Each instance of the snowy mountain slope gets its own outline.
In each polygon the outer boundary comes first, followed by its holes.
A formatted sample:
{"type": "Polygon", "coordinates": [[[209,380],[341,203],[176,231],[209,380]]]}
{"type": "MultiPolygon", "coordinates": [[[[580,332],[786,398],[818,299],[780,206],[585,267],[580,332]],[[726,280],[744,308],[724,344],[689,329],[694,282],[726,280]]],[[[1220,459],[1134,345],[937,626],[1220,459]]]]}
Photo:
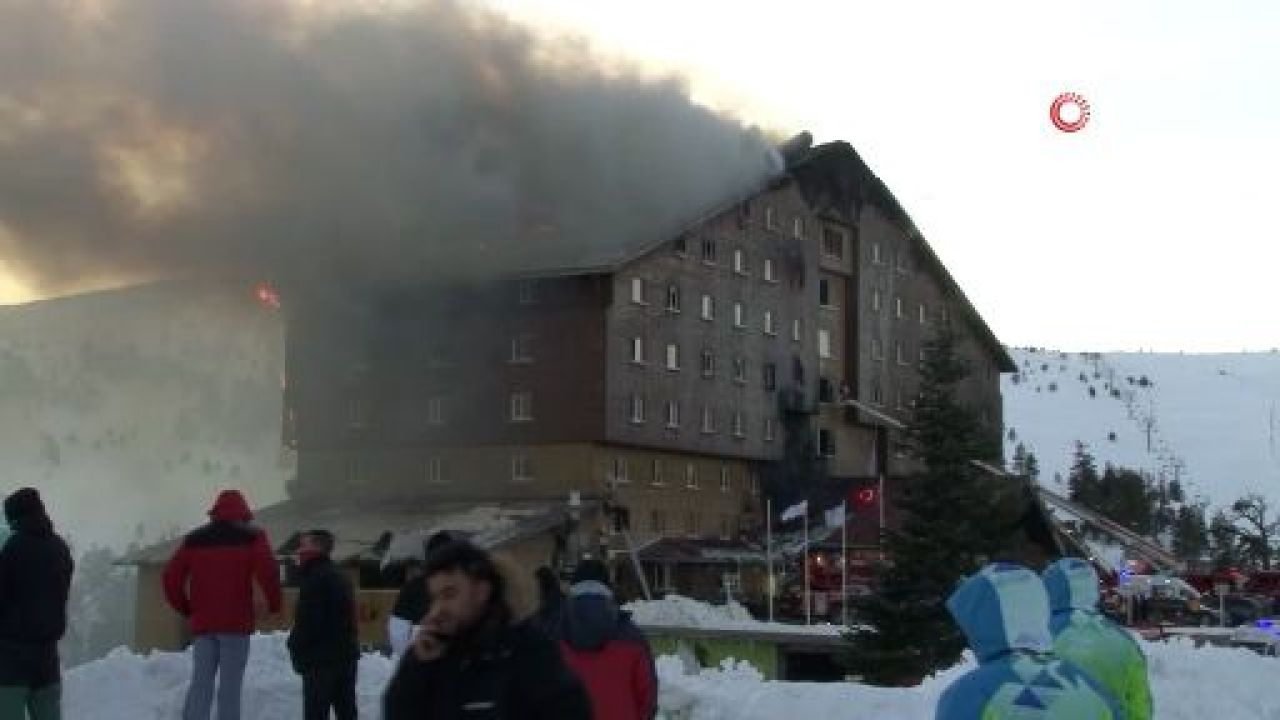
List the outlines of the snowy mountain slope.
{"type": "Polygon", "coordinates": [[[0,310],[0,492],[31,484],[42,491],[56,523],[81,550],[98,543],[119,547],[133,540],[150,540],[200,521],[214,492],[226,486],[242,487],[256,505],[280,499],[290,470],[281,460],[280,436],[283,335],[280,318],[254,301],[249,290],[169,285],[90,294],[0,310]]]}
{"type": "Polygon", "coordinates": [[[1154,478],[1180,479],[1190,500],[1202,499],[1214,507],[1223,507],[1247,492],[1260,492],[1280,506],[1280,354],[1173,355],[1169,354],[1087,354],[1013,348],[1011,354],[1020,371],[1003,379],[1007,458],[1020,441],[1038,456],[1041,483],[1063,491],[1076,441],[1084,442],[1102,467],[1107,462],[1149,472],[1154,478]]]}

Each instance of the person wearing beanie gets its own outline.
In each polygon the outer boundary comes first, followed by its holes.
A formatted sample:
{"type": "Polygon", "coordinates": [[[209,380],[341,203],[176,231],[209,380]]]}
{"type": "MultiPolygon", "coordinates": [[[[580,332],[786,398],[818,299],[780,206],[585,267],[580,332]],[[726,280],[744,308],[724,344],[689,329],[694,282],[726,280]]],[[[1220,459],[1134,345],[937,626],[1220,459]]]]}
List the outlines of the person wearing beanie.
{"type": "Polygon", "coordinates": [[[437,551],[455,541],[455,537],[447,531],[441,530],[432,534],[423,546],[423,560],[417,563],[417,558],[411,558],[409,570],[405,581],[397,595],[392,611],[388,619],[388,636],[392,660],[397,661],[409,646],[419,626],[429,610],[430,605],[426,582],[421,573],[421,568],[437,551]]]}
{"type": "Polygon", "coordinates": [[[74,565],[68,545],[56,533],[38,492],[31,488],[22,488],[5,498],[3,511],[11,535],[0,544],[0,718],[28,717],[32,720],[58,720],[61,713],[60,663],[57,644],[65,632],[67,623],[67,604],[74,565]]]}
{"type": "Polygon", "coordinates": [[[270,613],[277,616],[281,612],[282,598],[278,566],[266,532],[251,524],[252,514],[243,495],[238,490],[221,491],[209,512],[210,522],[187,534],[164,569],[162,581],[167,601],[174,610],[187,619],[192,636],[193,671],[183,708],[183,720],[210,720],[216,677],[218,720],[239,720],[242,682],[249,651],[249,637],[256,625],[254,598],[255,581],[265,595],[270,613]]]}
{"type": "Polygon", "coordinates": [[[607,567],[600,560],[588,559],[580,562],[575,569],[557,630],[565,660],[586,685],[596,720],[653,720],[657,709],[657,679],[655,665],[648,642],[627,613],[618,607],[607,567]]]}
{"type": "Polygon", "coordinates": [[[966,637],[979,665],[954,681],[940,696],[934,720],[996,720],[1069,718],[1073,720],[1120,720],[1124,717],[1112,695],[1076,665],[1054,655],[1049,627],[1049,598],[1039,576],[1025,567],[1009,563],[994,563],[962,581],[945,605],[966,637]]]}

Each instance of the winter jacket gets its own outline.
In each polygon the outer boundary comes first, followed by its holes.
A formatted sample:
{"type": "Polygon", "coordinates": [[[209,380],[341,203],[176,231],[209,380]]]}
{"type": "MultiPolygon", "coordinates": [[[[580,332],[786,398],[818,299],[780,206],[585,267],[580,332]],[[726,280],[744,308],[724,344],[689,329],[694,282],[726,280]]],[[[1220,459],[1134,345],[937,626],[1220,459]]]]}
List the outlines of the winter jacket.
{"type": "Polygon", "coordinates": [[[359,656],[354,597],[351,581],[345,577],[328,557],[318,557],[307,561],[302,568],[293,626],[288,639],[288,647],[294,669],[301,674],[316,667],[356,662],[359,656]]]}
{"type": "Polygon", "coordinates": [[[647,641],[625,612],[620,611],[610,589],[600,582],[588,581],[572,585],[559,624],[562,651],[568,664],[583,681],[591,698],[594,719],[599,720],[651,720],[656,714],[657,683],[655,665],[647,641]]]}
{"type": "Polygon", "coordinates": [[[253,631],[255,624],[253,586],[255,579],[262,590],[272,613],[279,613],[282,602],[279,573],[268,538],[264,531],[249,524],[252,516],[243,497],[237,491],[223,491],[210,511],[211,522],[188,534],[163,571],[163,584],[167,601],[174,610],[189,619],[191,632],[195,635],[218,633],[247,634],[253,631]]]}
{"type": "Polygon", "coordinates": [[[415,626],[420,625],[430,607],[425,579],[419,575],[405,581],[398,593],[391,614],[406,621],[415,626]]]}
{"type": "Polygon", "coordinates": [[[428,662],[421,661],[412,650],[405,654],[384,695],[384,720],[592,720],[590,702],[580,682],[567,667],[554,642],[539,628],[527,621],[511,624],[492,616],[482,620],[483,630],[478,631],[473,640],[450,647],[443,656],[428,662]]]}
{"type": "Polygon", "coordinates": [[[3,511],[13,532],[0,548],[0,686],[19,686],[37,689],[60,681],[57,644],[65,632],[67,624],[67,605],[74,564],[68,546],[56,533],[35,490],[23,489],[6,498],[3,511]]]}
{"type": "Polygon", "coordinates": [[[1079,558],[1067,558],[1052,564],[1042,576],[1049,597],[1051,613],[1050,628],[1054,638],[1054,649],[1057,655],[1078,665],[1112,693],[1120,704],[1125,720],[1149,720],[1154,712],[1145,656],[1133,636],[1098,612],[1099,596],[1098,576],[1091,564],[1079,558]]]}
{"type": "Polygon", "coordinates": [[[1111,695],[1075,665],[1052,656],[1047,594],[1039,577],[1020,565],[992,564],[965,580],[947,601],[947,608],[966,636],[980,666],[959,678],[940,697],[935,718],[939,720],[1120,720],[1119,709],[1111,695]]]}

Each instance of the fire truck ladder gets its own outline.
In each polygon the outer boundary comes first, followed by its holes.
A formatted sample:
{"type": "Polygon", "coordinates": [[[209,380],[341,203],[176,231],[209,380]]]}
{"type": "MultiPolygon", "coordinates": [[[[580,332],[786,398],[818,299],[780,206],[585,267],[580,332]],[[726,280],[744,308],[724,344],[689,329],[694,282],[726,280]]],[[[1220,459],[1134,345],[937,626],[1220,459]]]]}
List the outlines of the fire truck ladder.
{"type": "MultiPolygon", "coordinates": [[[[1076,520],[1107,536],[1126,550],[1164,572],[1176,572],[1179,568],[1180,564],[1174,556],[1157,543],[1138,534],[1099,514],[1065,498],[1043,487],[1036,487],[1037,493],[1042,501],[1076,520]]],[[[1067,531],[1059,525],[1058,530],[1065,535],[1067,531]]]]}

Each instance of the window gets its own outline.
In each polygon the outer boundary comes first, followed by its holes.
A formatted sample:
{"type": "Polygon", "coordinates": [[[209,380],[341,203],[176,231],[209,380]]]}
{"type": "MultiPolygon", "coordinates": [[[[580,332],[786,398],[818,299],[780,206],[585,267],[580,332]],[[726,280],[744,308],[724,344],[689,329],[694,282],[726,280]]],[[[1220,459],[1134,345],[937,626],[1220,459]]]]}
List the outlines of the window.
{"type": "Polygon", "coordinates": [[[348,406],[348,426],[353,429],[357,429],[365,427],[367,420],[366,410],[364,402],[361,398],[357,397],[350,400],[348,406]]]}
{"type": "Polygon", "coordinates": [[[878,314],[882,308],[882,297],[880,292],[877,290],[872,292],[872,310],[878,314]]]}
{"type": "Polygon", "coordinates": [[[764,418],[763,438],[765,442],[772,442],[775,438],[775,422],[773,418],[764,418]]]}
{"type": "Polygon", "coordinates": [[[763,271],[764,281],[772,283],[778,282],[777,281],[774,262],[772,259],[766,258],[764,261],[763,271]]]}
{"type": "Polygon", "coordinates": [[[665,486],[665,481],[663,469],[663,462],[659,459],[654,459],[652,462],[652,484],[655,486],[665,486]]]}
{"type": "Polygon", "coordinates": [[[908,252],[905,250],[900,250],[897,254],[897,271],[905,274],[910,272],[910,260],[908,252]]]}
{"type": "Polygon", "coordinates": [[[681,312],[681,295],[679,286],[675,285],[669,285],[667,289],[666,300],[666,311],[673,313],[677,313],[681,312]]]}
{"type": "Polygon", "coordinates": [[[631,363],[642,364],[644,361],[644,355],[643,338],[638,336],[632,338],[631,349],[631,363]]]}
{"type": "Polygon", "coordinates": [[[927,307],[924,303],[920,303],[918,307],[918,313],[919,323],[923,325],[927,323],[928,315],[927,307]]]}
{"type": "Polygon", "coordinates": [[[441,458],[437,457],[428,458],[426,465],[426,478],[428,483],[435,484],[441,484],[445,482],[444,477],[443,464],[441,458]]]}
{"type": "Polygon", "coordinates": [[[874,382],[872,389],[872,403],[877,406],[883,406],[883,391],[879,382],[874,382]]]}
{"type": "Polygon", "coordinates": [[[741,438],[745,437],[745,428],[743,415],[741,411],[735,411],[733,414],[731,427],[732,435],[736,438],[741,438]]]}
{"type": "Polygon", "coordinates": [[[803,334],[802,333],[803,325],[801,319],[793,319],[792,330],[792,340],[799,343],[802,339],[803,334]]]}
{"type": "Polygon", "coordinates": [[[703,295],[701,303],[701,316],[703,320],[710,321],[714,319],[714,303],[713,298],[709,295],[703,295]]]}
{"type": "Polygon", "coordinates": [[[883,359],[883,345],[881,340],[877,338],[873,338],[871,341],[871,355],[872,359],[878,361],[883,359]]]}
{"type": "Polygon", "coordinates": [[[513,482],[528,482],[534,479],[532,464],[529,456],[524,453],[518,453],[511,456],[511,478],[513,482]]]}
{"type": "Polygon", "coordinates": [[[765,311],[763,315],[763,329],[765,334],[770,335],[776,335],[776,330],[774,326],[774,322],[773,313],[770,311],[765,311]]]}
{"type": "Polygon", "coordinates": [[[948,326],[950,323],[950,317],[949,308],[944,305],[941,309],[941,321],[944,326],[948,326]]]}
{"type": "Polygon", "coordinates": [[[841,230],[829,227],[823,227],[821,250],[825,256],[838,260],[843,258],[845,234],[841,230]]]}
{"type": "Polygon", "coordinates": [[[631,280],[631,299],[632,303],[641,305],[645,304],[644,291],[644,282],[642,278],[634,276],[631,280]]]}
{"type": "Polygon", "coordinates": [[[763,386],[765,391],[772,391],[776,389],[776,363],[769,362],[764,364],[762,369],[763,375],[763,386]]]}
{"type": "Polygon", "coordinates": [[[900,296],[895,298],[895,316],[900,319],[905,318],[904,305],[902,298],[900,296]]]}
{"type": "Polygon", "coordinates": [[[511,344],[511,348],[510,363],[531,363],[533,359],[532,352],[532,343],[533,339],[532,335],[525,333],[521,333],[512,337],[511,344]]]}
{"type": "Polygon", "coordinates": [[[364,466],[360,459],[352,457],[348,459],[345,465],[345,479],[348,484],[358,486],[363,484],[364,466]]]}
{"type": "Polygon", "coordinates": [[[522,305],[530,305],[536,303],[536,283],[532,280],[524,280],[519,282],[518,287],[518,302],[522,305]]]}
{"type": "Polygon", "coordinates": [[[898,365],[907,365],[905,350],[902,342],[895,342],[895,360],[898,365]]]}
{"type": "Polygon", "coordinates": [[[509,420],[513,422],[526,422],[533,419],[532,412],[532,393],[525,391],[514,392],[510,395],[509,410],[509,420]]]}
{"type": "Polygon", "coordinates": [[[677,371],[680,369],[679,360],[679,345],[672,343],[666,345],[666,368],[673,371],[677,371]]]}
{"type": "Polygon", "coordinates": [[[900,410],[908,410],[907,398],[907,394],[901,389],[896,390],[896,407],[900,410]]]}
{"type": "Polygon", "coordinates": [[[739,302],[735,302],[733,306],[734,322],[734,326],[737,328],[745,328],[745,317],[744,306],[739,302]]]}
{"type": "Polygon", "coordinates": [[[805,375],[804,366],[799,357],[793,356],[793,382],[797,385],[803,385],[805,381],[805,375]]]}
{"type": "Polygon", "coordinates": [[[720,469],[720,482],[719,484],[721,493],[727,493],[731,491],[731,484],[729,468],[723,465],[720,469]]]}
{"type": "Polygon", "coordinates": [[[685,527],[686,535],[691,536],[697,536],[699,532],[699,514],[695,511],[687,511],[685,518],[685,527]]]}
{"type": "Polygon", "coordinates": [[[650,514],[650,530],[652,533],[660,535],[665,533],[665,517],[661,510],[653,509],[650,514]]]}
{"type": "Polygon", "coordinates": [[[687,237],[682,235],[673,241],[673,249],[676,254],[684,256],[688,255],[688,241],[687,237]]]}
{"type": "Polygon", "coordinates": [[[819,452],[822,457],[834,457],[836,453],[834,436],[831,430],[826,428],[820,428],[818,433],[819,437],[819,452]]]}
{"type": "Polygon", "coordinates": [[[443,398],[437,396],[427,398],[426,416],[428,425],[438,426],[444,424],[443,411],[443,398]]]}
{"type": "MultiPolygon", "coordinates": [[[[729,540],[732,536],[732,520],[730,515],[722,514],[720,517],[720,538],[723,540],[729,540]]],[[[726,576],[726,581],[734,577],[732,576],[726,576]]]]}
{"type": "Polygon", "coordinates": [[[620,456],[616,456],[613,463],[612,481],[619,484],[629,483],[628,463],[627,458],[620,456]]]}
{"type": "Polygon", "coordinates": [[[747,272],[746,267],[745,252],[741,249],[735,249],[733,257],[733,268],[734,272],[741,275],[745,275],[747,272]]]}
{"type": "Polygon", "coordinates": [[[818,332],[818,350],[820,358],[827,359],[832,357],[831,337],[829,329],[820,329],[818,332]]]}
{"type": "Polygon", "coordinates": [[[698,477],[695,465],[692,463],[687,463],[685,469],[685,475],[686,487],[690,489],[699,489],[699,484],[698,477]]]}
{"type": "Polygon", "coordinates": [[[760,488],[759,479],[754,471],[749,471],[748,480],[750,491],[753,496],[758,496],[760,493],[760,488]]]}
{"type": "Polygon", "coordinates": [[[830,286],[830,281],[826,278],[819,278],[819,304],[824,307],[831,307],[830,286]]]}
{"type": "Polygon", "coordinates": [[[712,408],[708,406],[704,406],[702,410],[702,415],[701,432],[709,434],[716,432],[714,412],[712,408]]]}
{"type": "Polygon", "coordinates": [[[635,424],[643,424],[645,421],[645,404],[643,395],[637,394],[632,394],[630,398],[630,421],[635,424]]]}
{"type": "Polygon", "coordinates": [[[872,262],[875,264],[883,264],[883,257],[881,245],[879,242],[871,243],[872,262]]]}
{"type": "Polygon", "coordinates": [[[819,380],[819,389],[818,398],[820,403],[828,404],[833,403],[835,399],[834,384],[829,378],[821,377],[819,380]]]}
{"type": "Polygon", "coordinates": [[[746,384],[747,362],[745,357],[737,356],[733,360],[733,381],[738,384],[746,384]]]}
{"type": "Polygon", "coordinates": [[[919,367],[923,368],[924,364],[926,363],[927,355],[925,348],[922,346],[918,352],[918,363],[919,367]]]}
{"type": "Polygon", "coordinates": [[[703,350],[701,356],[701,373],[703,377],[709,378],[714,376],[715,370],[715,359],[713,351],[709,350],[703,350]]]}
{"type": "Polygon", "coordinates": [[[774,208],[771,206],[766,206],[765,211],[765,224],[768,229],[775,230],[779,228],[778,218],[774,208]]]}
{"type": "Polygon", "coordinates": [[[680,426],[680,415],[678,402],[674,401],[667,401],[666,406],[666,424],[668,428],[675,429],[680,426]]]}
{"type": "Polygon", "coordinates": [[[713,238],[704,238],[701,243],[702,259],[704,263],[713,264],[716,262],[716,240],[713,238]]]}
{"type": "Polygon", "coordinates": [[[804,239],[804,234],[805,226],[803,218],[798,217],[793,220],[793,225],[792,234],[795,239],[804,239]]]}

